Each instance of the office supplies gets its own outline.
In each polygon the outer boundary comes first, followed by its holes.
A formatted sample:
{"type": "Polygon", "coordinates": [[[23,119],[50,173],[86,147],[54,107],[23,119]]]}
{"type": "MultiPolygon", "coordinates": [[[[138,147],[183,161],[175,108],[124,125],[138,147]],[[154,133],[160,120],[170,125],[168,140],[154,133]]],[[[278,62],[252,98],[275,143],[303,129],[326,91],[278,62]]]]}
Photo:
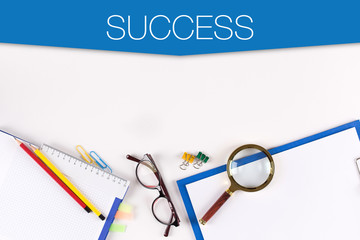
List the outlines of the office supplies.
{"type": "Polygon", "coordinates": [[[109,230],[109,231],[116,232],[125,232],[126,230],[126,225],[120,224],[112,224],[109,230]]]}
{"type": "MultiPolygon", "coordinates": [[[[111,224],[117,211],[112,215],[110,211],[113,204],[117,210],[125,195],[130,182],[69,155],[47,145],[41,145],[40,150],[90,201],[106,216],[105,222],[100,220],[93,214],[86,214],[78,206],[70,196],[64,193],[63,189],[59,188],[56,182],[52,181],[44,170],[39,167],[18,145],[12,136],[0,133],[0,210],[1,214],[0,223],[0,239],[13,240],[44,239],[60,240],[99,239],[105,239],[108,233],[105,223],[111,224]]],[[[33,146],[37,145],[29,142],[33,146]]]]}
{"type": "Polygon", "coordinates": [[[227,163],[227,172],[230,182],[230,186],[218,199],[199,221],[201,224],[205,225],[219,209],[230,197],[235,191],[240,190],[248,192],[253,192],[258,191],[266,187],[271,181],[274,174],[275,166],[271,154],[261,146],[253,144],[247,144],[249,145],[244,145],[234,150],[234,151],[230,156],[227,163]],[[251,150],[251,153],[243,155],[240,153],[251,150]]]}
{"type": "Polygon", "coordinates": [[[127,204],[121,203],[117,212],[115,216],[116,219],[124,219],[131,220],[133,217],[132,208],[133,207],[127,204]]]}
{"type": "Polygon", "coordinates": [[[186,170],[189,165],[189,164],[194,162],[195,156],[187,153],[185,151],[182,157],[183,161],[184,160],[182,164],[179,167],[181,168],[179,169],[186,170]]]}
{"type": "Polygon", "coordinates": [[[116,219],[122,219],[131,220],[133,217],[133,215],[134,214],[125,212],[119,211],[118,210],[115,216],[116,219]]]}
{"type": "Polygon", "coordinates": [[[104,170],[109,171],[111,174],[112,172],[112,170],[109,165],[105,163],[102,159],[95,151],[91,151],[90,154],[90,155],[95,161],[99,167],[100,167],[104,170]]]}
{"type": "Polygon", "coordinates": [[[81,199],[81,201],[85,203],[87,207],[97,215],[101,220],[105,220],[105,218],[97,208],[80,192],[64,175],[42,154],[38,148],[32,147],[31,147],[35,153],[45,164],[54,173],[74,192],[77,197],[81,199]]]}
{"type": "Polygon", "coordinates": [[[133,207],[130,205],[125,203],[121,203],[123,204],[120,204],[118,211],[122,212],[131,213],[133,211],[133,207]]]}
{"type": "Polygon", "coordinates": [[[72,191],[59,177],[43,162],[23,143],[15,138],[16,141],[19,145],[35,162],[55,181],[75,200],[83,209],[89,213],[90,212],[91,212],[90,208],[72,191]]]}
{"type": "Polygon", "coordinates": [[[93,159],[85,150],[81,145],[77,145],[76,148],[76,149],[81,156],[83,160],[90,164],[96,164],[96,163],[93,159]]]}
{"type": "Polygon", "coordinates": [[[153,201],[152,206],[152,211],[153,215],[157,221],[167,226],[164,235],[166,237],[168,236],[171,226],[179,227],[180,220],[174,206],[167,189],[155,162],[150,154],[145,154],[142,160],[140,160],[130,155],[127,155],[126,158],[133,161],[138,163],[135,171],[136,177],[140,184],[146,188],[156,190],[159,192],[159,196],[153,201]],[[165,212],[159,212],[158,208],[159,209],[166,209],[165,212]]]}
{"type": "Polygon", "coordinates": [[[115,201],[114,201],[107,218],[104,225],[102,229],[99,237],[98,240],[106,240],[107,237],[110,230],[111,226],[113,223],[115,219],[115,217],[117,210],[119,207],[122,201],[122,199],[116,198],[115,197],[115,201]]]}
{"type": "Polygon", "coordinates": [[[209,160],[209,157],[204,154],[201,152],[199,152],[197,156],[196,155],[197,161],[193,164],[194,168],[198,169],[209,160]]]}
{"type": "Polygon", "coordinates": [[[226,164],[178,181],[177,182],[190,222],[197,240],[205,239],[209,240],[230,238],[260,240],[264,239],[273,240],[289,240],[318,239],[337,240],[341,238],[349,240],[355,240],[359,238],[358,231],[358,219],[360,215],[360,180],[355,161],[360,155],[360,121],[356,121],[268,150],[274,160],[277,170],[270,185],[263,190],[256,193],[240,192],[235,193],[221,209],[221,214],[217,214],[205,225],[200,224],[198,220],[229,184],[226,172],[226,164]]]}

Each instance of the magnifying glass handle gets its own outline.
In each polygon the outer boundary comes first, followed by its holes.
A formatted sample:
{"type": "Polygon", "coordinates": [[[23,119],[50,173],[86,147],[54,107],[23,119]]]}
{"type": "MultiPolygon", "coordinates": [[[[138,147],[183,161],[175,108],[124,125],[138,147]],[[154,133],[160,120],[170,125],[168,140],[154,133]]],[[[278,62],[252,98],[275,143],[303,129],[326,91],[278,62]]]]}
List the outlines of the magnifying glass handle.
{"type": "Polygon", "coordinates": [[[225,191],[219,198],[211,207],[199,221],[201,224],[205,225],[210,219],[218,210],[225,202],[229,199],[233,192],[232,193],[229,189],[225,191]]]}

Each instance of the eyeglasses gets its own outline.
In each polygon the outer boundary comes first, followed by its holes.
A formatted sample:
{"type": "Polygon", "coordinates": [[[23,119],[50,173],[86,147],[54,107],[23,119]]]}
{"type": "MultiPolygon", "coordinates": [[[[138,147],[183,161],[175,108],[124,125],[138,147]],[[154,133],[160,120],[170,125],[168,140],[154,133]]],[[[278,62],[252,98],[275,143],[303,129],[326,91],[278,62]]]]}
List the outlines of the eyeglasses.
{"type": "Polygon", "coordinates": [[[176,212],[174,205],[171,200],[170,196],[155,162],[150,154],[145,154],[142,160],[140,160],[130,155],[125,156],[128,159],[134,161],[138,163],[135,171],[136,177],[140,184],[146,188],[160,191],[159,192],[159,196],[153,201],[152,206],[152,212],[157,221],[167,226],[164,235],[166,237],[168,236],[171,226],[179,226],[180,220],[176,212]]]}

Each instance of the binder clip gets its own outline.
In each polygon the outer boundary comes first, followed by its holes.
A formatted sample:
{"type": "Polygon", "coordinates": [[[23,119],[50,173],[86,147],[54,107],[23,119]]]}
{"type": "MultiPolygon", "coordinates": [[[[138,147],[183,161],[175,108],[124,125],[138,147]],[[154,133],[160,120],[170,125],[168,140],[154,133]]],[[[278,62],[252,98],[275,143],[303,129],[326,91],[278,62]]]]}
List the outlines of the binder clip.
{"type": "Polygon", "coordinates": [[[187,153],[185,151],[182,157],[183,161],[184,160],[182,164],[179,167],[181,168],[179,169],[186,170],[189,165],[189,164],[194,162],[195,156],[187,153]]]}
{"type": "Polygon", "coordinates": [[[194,168],[198,169],[202,167],[202,165],[206,163],[209,159],[210,158],[201,152],[199,152],[197,156],[196,155],[197,161],[193,164],[194,168]]]}

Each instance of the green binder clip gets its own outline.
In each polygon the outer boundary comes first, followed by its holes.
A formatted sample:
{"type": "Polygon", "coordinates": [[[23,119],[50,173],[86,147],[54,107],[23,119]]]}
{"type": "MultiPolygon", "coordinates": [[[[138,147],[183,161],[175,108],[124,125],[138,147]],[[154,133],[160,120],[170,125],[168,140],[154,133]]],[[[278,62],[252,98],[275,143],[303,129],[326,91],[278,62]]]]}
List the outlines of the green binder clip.
{"type": "Polygon", "coordinates": [[[210,158],[201,152],[199,152],[197,156],[196,155],[197,161],[193,164],[194,168],[198,169],[202,167],[203,165],[203,164],[207,163],[207,162],[209,159],[210,158]]]}

